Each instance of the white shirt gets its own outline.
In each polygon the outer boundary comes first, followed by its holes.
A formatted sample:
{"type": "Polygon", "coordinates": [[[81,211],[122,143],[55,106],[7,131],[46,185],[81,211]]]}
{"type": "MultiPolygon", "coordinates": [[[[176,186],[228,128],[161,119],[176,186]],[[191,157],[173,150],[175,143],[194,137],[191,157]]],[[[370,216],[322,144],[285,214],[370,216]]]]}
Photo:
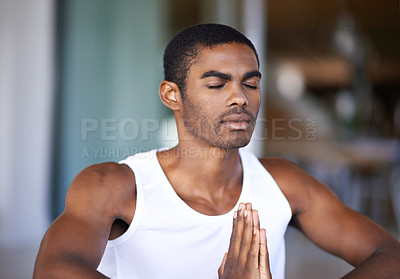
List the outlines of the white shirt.
{"type": "Polygon", "coordinates": [[[236,206],[228,213],[216,216],[210,216],[202,214],[192,209],[177,195],[164,173],[158,161],[156,154],[157,149],[146,153],[139,153],[120,162],[129,166],[135,172],[137,192],[137,203],[134,217],[127,231],[119,238],[109,241],[100,264],[98,270],[107,276],[114,279],[157,279],[182,279],[186,278],[197,279],[218,278],[218,269],[222,261],[224,253],[228,251],[230,237],[232,230],[233,214],[238,208],[239,203],[251,202],[254,209],[258,210],[261,228],[266,228],[271,273],[273,279],[283,279],[285,267],[285,249],[284,234],[292,215],[289,203],[274,180],[255,156],[240,149],[240,155],[243,168],[243,182],[241,194],[236,206]]]}

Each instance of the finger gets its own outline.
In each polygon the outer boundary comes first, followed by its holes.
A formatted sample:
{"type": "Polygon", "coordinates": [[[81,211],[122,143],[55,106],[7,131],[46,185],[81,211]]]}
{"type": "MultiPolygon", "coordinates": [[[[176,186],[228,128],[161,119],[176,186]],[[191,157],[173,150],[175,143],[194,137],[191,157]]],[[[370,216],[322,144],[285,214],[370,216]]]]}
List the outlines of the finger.
{"type": "Polygon", "coordinates": [[[252,211],[253,215],[252,213],[253,217],[253,228],[256,229],[260,229],[260,224],[258,212],[257,210],[254,210],[252,211]]]}
{"type": "Polygon", "coordinates": [[[236,229],[236,227],[238,211],[235,211],[234,213],[233,222],[232,231],[231,235],[230,240],[228,251],[227,258],[229,263],[232,257],[233,243],[234,238],[233,235],[236,229]]]}
{"type": "Polygon", "coordinates": [[[218,273],[219,279],[223,278],[222,277],[225,266],[226,261],[227,257],[227,253],[225,253],[220,267],[219,266],[218,273]]]}
{"type": "Polygon", "coordinates": [[[269,264],[269,258],[267,246],[266,231],[265,229],[261,229],[260,232],[260,260],[259,264],[260,272],[260,279],[271,279],[271,276],[269,264]]]}
{"type": "Polygon", "coordinates": [[[251,211],[247,209],[244,212],[244,225],[242,237],[240,244],[240,248],[238,260],[238,264],[239,268],[247,266],[246,265],[247,261],[249,252],[251,247],[253,236],[253,220],[252,211],[251,211]]]}
{"type": "Polygon", "coordinates": [[[248,257],[246,265],[246,269],[249,270],[257,270],[259,267],[259,253],[260,243],[260,239],[259,237],[260,233],[258,229],[255,229],[254,231],[250,249],[248,255],[248,257]]]}
{"type": "Polygon", "coordinates": [[[244,212],[245,206],[242,202],[239,206],[239,210],[238,210],[236,219],[234,221],[234,227],[232,231],[231,239],[230,252],[228,252],[228,261],[234,261],[230,264],[235,264],[237,260],[239,254],[243,231],[244,225],[244,212]]]}
{"type": "Polygon", "coordinates": [[[252,204],[250,203],[246,203],[245,207],[246,205],[246,209],[251,210],[252,210],[252,204]]]}

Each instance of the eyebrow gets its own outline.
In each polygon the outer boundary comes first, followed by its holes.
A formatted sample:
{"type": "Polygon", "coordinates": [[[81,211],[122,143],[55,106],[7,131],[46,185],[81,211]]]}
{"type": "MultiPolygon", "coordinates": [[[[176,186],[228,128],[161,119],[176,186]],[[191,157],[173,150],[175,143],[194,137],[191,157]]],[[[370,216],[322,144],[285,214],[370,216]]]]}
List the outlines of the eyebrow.
{"type": "MultiPolygon", "coordinates": [[[[210,77],[215,77],[227,80],[232,80],[232,75],[216,71],[206,71],[208,72],[203,73],[201,77],[200,78],[202,79],[210,77]]],[[[251,71],[246,73],[243,77],[243,80],[245,80],[255,77],[261,78],[261,76],[262,76],[260,72],[255,70],[256,71],[251,71]]]]}
{"type": "Polygon", "coordinates": [[[246,73],[243,78],[243,80],[245,80],[249,79],[253,77],[257,77],[261,79],[262,75],[259,71],[249,71],[251,72],[246,73]]]}
{"type": "Polygon", "coordinates": [[[215,71],[209,71],[202,74],[201,79],[207,78],[210,77],[216,77],[227,80],[232,80],[232,76],[229,74],[224,73],[215,71]]]}

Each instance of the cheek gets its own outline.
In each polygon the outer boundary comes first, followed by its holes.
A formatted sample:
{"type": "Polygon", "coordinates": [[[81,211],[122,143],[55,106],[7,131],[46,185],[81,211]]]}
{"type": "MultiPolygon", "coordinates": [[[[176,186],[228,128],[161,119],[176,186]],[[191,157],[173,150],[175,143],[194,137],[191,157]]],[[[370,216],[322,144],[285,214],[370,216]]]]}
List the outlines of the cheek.
{"type": "Polygon", "coordinates": [[[212,116],[212,110],[209,106],[207,102],[205,102],[202,100],[190,100],[192,99],[185,101],[184,108],[184,119],[185,117],[187,121],[188,120],[190,119],[193,123],[197,123],[197,125],[204,125],[204,122],[210,120],[212,116]]]}
{"type": "Polygon", "coordinates": [[[261,101],[261,95],[259,94],[254,94],[256,95],[251,95],[248,97],[249,103],[250,106],[258,109],[260,105],[261,101]]]}

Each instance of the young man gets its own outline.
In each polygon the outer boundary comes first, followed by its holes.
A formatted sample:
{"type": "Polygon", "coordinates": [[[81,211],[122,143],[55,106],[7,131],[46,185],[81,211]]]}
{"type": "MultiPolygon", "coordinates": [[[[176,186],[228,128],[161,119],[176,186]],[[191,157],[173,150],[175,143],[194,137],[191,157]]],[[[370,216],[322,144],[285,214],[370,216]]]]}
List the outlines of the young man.
{"type": "Polygon", "coordinates": [[[321,248],[342,258],[356,267],[346,278],[398,278],[400,274],[400,244],[380,227],[367,218],[343,205],[328,188],[289,162],[278,159],[258,159],[238,148],[249,144],[260,105],[260,75],[258,56],[252,43],[239,32],[227,26],[215,24],[204,24],[191,27],[178,34],[167,46],[164,56],[165,80],[161,82],[159,93],[163,103],[174,111],[178,130],[179,144],[171,149],[156,150],[130,157],[120,163],[106,163],[92,166],[82,171],[73,181],[68,192],[64,211],[51,226],[43,239],[35,267],[34,278],[160,278],[284,278],[285,249],[284,234],[289,223],[302,231],[321,248]]]}

